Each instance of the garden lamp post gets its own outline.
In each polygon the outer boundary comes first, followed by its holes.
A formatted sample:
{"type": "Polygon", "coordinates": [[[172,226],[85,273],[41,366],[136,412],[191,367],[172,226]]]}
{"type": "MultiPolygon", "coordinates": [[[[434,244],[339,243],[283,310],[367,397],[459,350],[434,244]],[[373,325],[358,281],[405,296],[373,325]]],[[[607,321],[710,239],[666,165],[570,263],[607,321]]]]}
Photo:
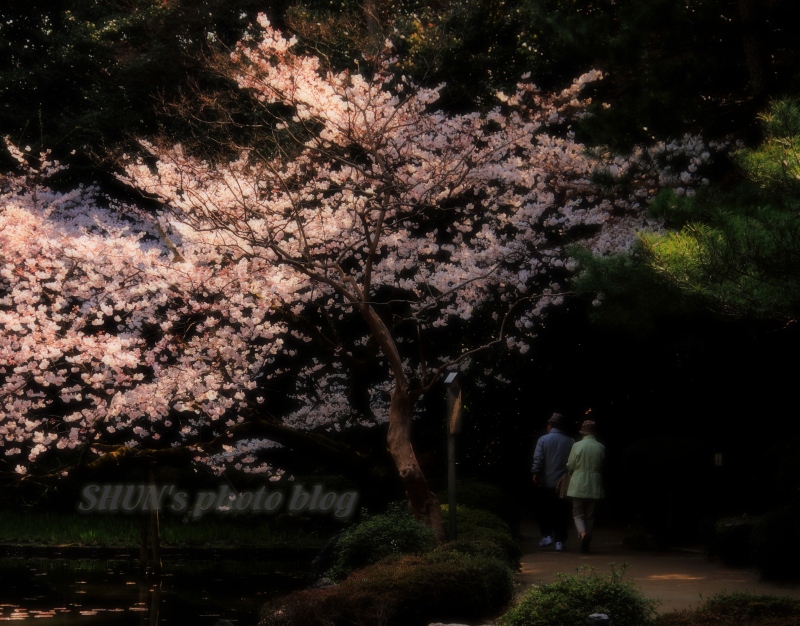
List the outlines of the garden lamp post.
{"type": "Polygon", "coordinates": [[[449,372],[444,382],[447,389],[447,420],[448,446],[448,497],[449,519],[449,536],[451,541],[456,539],[456,487],[455,464],[455,435],[461,433],[462,419],[462,393],[459,372],[449,372]]]}

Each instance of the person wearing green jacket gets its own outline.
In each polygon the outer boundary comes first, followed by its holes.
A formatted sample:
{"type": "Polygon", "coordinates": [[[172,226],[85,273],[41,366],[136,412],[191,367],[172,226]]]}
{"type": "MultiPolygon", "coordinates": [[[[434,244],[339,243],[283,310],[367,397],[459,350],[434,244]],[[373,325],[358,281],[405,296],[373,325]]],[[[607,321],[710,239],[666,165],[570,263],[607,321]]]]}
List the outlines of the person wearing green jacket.
{"type": "Polygon", "coordinates": [[[585,420],[579,432],[584,437],[572,446],[567,463],[567,471],[571,473],[568,490],[566,495],[572,499],[574,521],[581,540],[581,553],[588,553],[591,539],[595,511],[597,502],[604,497],[601,471],[605,455],[605,446],[596,440],[596,423],[591,420],[585,420]]]}

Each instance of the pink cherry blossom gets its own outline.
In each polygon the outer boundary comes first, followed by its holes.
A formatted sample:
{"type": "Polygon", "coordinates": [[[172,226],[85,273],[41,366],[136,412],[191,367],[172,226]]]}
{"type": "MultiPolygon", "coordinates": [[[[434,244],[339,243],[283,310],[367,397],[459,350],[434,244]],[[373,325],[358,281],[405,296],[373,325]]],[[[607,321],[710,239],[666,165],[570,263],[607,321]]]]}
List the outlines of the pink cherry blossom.
{"type": "Polygon", "coordinates": [[[157,159],[155,166],[129,159],[124,181],[163,202],[157,214],[103,199],[91,187],[58,194],[41,182],[62,166],[43,159],[38,172],[27,167],[23,153],[10,145],[21,171],[1,178],[0,214],[0,457],[20,475],[51,467],[59,451],[82,450],[92,464],[124,446],[142,455],[168,450],[221,472],[228,466],[277,478],[284,470],[268,464],[269,454],[290,431],[337,431],[353,426],[389,422],[389,444],[413,510],[442,534],[441,522],[409,441],[416,399],[433,390],[443,370],[468,363],[474,353],[493,347],[526,353],[540,316],[563,300],[562,284],[573,267],[564,247],[577,241],[602,254],[628,249],[641,229],[660,228],[645,215],[646,201],[664,185],[688,190],[699,183],[712,149],[695,136],[640,149],[625,157],[587,148],[576,141],[570,123],[585,112],[584,86],[603,77],[591,71],[557,94],[521,82],[514,94],[498,94],[498,106],[485,113],[449,114],[435,110],[439,89],[421,89],[393,75],[389,56],[371,76],[327,70],[316,56],[295,53],[295,40],[285,38],[261,15],[262,39],[240,44],[232,56],[234,80],[265,107],[278,102],[293,112],[268,130],[286,148],[267,154],[247,149],[229,163],[203,162],[182,150],[143,143],[157,159]],[[494,322],[481,336],[466,336],[443,349],[433,338],[488,310],[494,322]],[[353,403],[354,372],[364,353],[372,354],[372,380],[358,408],[353,403]],[[267,390],[279,384],[290,409],[273,416],[267,390]],[[605,173],[620,185],[602,186],[595,174],[605,173]],[[686,172],[671,164],[688,161],[686,172]],[[246,430],[257,423],[261,434],[246,430]]]}

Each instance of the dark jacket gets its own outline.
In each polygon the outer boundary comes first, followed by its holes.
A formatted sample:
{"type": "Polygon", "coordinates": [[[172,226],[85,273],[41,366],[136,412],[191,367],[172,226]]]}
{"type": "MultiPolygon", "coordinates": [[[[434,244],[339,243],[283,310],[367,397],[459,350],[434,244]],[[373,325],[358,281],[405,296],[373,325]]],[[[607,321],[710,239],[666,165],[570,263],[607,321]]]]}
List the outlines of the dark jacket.
{"type": "Polygon", "coordinates": [[[566,465],[574,440],[557,428],[552,428],[549,433],[540,437],[536,444],[532,469],[532,473],[539,476],[541,485],[548,488],[554,488],[559,478],[566,470],[566,465]]]}

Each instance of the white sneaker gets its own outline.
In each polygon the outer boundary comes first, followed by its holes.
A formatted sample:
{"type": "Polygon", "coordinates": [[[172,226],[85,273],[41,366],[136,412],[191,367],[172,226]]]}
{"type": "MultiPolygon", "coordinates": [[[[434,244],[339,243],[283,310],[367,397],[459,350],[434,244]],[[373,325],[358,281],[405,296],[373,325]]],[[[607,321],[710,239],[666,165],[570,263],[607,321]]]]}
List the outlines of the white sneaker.
{"type": "Polygon", "coordinates": [[[565,548],[563,543],[561,542],[556,542],[555,549],[555,551],[560,552],[565,551],[565,548]]]}
{"type": "Polygon", "coordinates": [[[549,546],[553,544],[553,540],[552,537],[548,536],[547,537],[543,537],[539,543],[539,547],[545,547],[549,546]]]}

